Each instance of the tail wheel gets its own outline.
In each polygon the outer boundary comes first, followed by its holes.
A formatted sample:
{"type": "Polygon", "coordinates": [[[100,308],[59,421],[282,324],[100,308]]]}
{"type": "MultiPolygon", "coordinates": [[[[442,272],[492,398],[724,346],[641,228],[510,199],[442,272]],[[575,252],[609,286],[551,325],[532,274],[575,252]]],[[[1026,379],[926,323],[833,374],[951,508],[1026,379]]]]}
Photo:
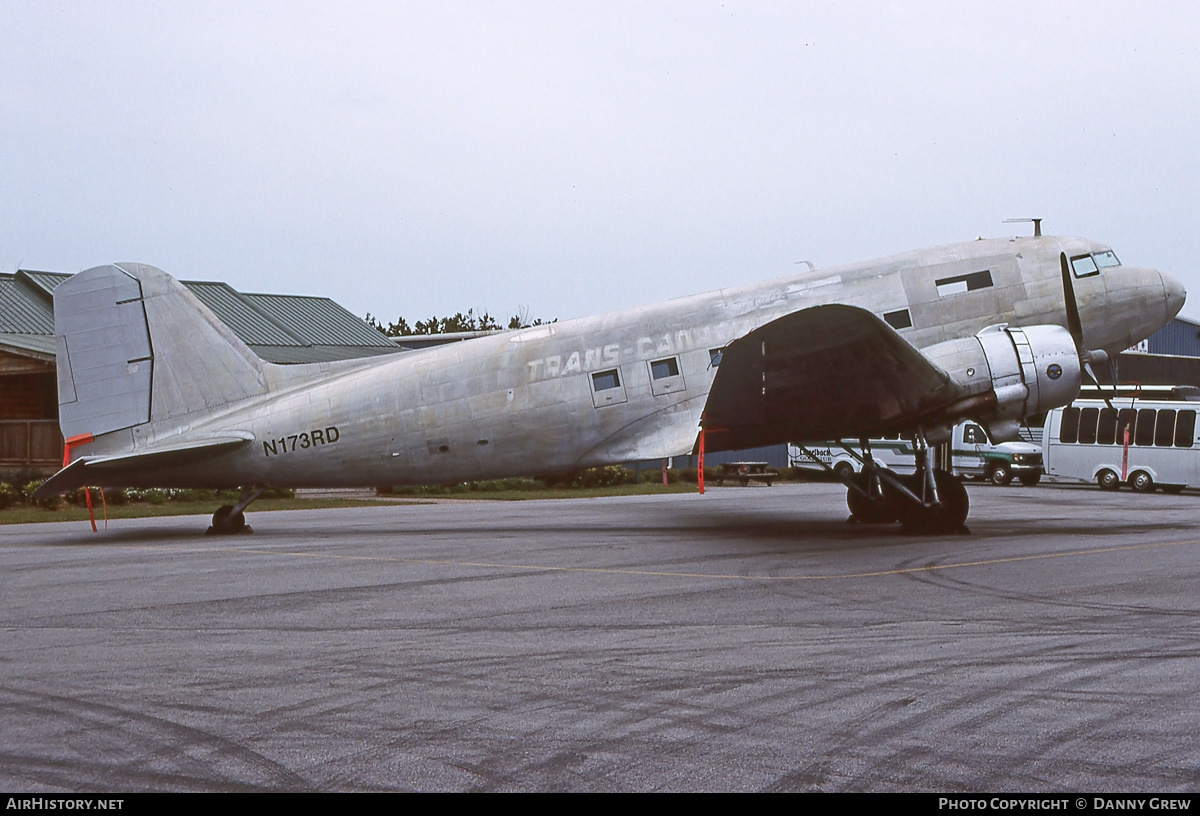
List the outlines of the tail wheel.
{"type": "Polygon", "coordinates": [[[244,512],[233,513],[233,506],[225,505],[218,508],[212,518],[212,525],[209,531],[216,534],[232,534],[242,532],[246,527],[244,512]]]}
{"type": "Polygon", "coordinates": [[[1118,490],[1121,484],[1120,479],[1116,473],[1109,469],[1104,469],[1097,474],[1096,479],[1098,485],[1101,489],[1113,491],[1118,490]]]}
{"type": "Polygon", "coordinates": [[[1151,493],[1155,491],[1156,487],[1152,478],[1149,474],[1144,471],[1136,471],[1129,477],[1129,485],[1135,491],[1141,493],[1151,493]]]}

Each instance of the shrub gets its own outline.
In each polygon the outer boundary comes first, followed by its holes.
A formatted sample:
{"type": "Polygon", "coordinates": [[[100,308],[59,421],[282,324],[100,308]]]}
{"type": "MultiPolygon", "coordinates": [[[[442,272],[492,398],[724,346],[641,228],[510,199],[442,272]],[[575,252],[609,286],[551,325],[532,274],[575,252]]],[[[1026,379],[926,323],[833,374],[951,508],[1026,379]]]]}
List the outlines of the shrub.
{"type": "Polygon", "coordinates": [[[157,505],[165,503],[169,498],[168,494],[165,490],[157,488],[127,488],[125,491],[126,496],[130,502],[151,504],[152,505],[157,505]]]}
{"type": "Polygon", "coordinates": [[[259,498],[266,499],[295,499],[295,490],[288,488],[267,488],[259,498]]]}
{"type": "Polygon", "coordinates": [[[33,494],[41,484],[40,479],[26,483],[21,489],[22,497],[25,503],[29,505],[39,507],[46,510],[56,510],[60,503],[60,497],[56,495],[39,498],[34,498],[33,494]]]}
{"type": "Polygon", "coordinates": [[[120,488],[109,488],[104,490],[104,499],[105,503],[116,506],[122,506],[128,504],[129,500],[125,490],[120,488]]]}
{"type": "Polygon", "coordinates": [[[542,483],[548,488],[589,488],[631,484],[635,483],[634,470],[618,465],[610,465],[563,473],[551,474],[541,477],[542,483]]]}
{"type": "Polygon", "coordinates": [[[22,498],[20,491],[15,486],[8,482],[0,482],[0,509],[5,509],[11,507],[19,502],[22,498]]]}
{"type": "MultiPolygon", "coordinates": [[[[77,506],[86,506],[87,500],[85,488],[80,487],[67,493],[64,498],[69,504],[77,506]]],[[[99,501],[98,495],[95,500],[99,501]]]]}

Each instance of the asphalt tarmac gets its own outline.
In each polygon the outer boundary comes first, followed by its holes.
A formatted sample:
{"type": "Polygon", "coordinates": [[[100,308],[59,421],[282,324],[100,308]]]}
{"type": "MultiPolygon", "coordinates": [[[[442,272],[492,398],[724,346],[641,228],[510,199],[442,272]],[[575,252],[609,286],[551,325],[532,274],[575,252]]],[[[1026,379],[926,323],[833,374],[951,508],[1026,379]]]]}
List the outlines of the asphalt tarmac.
{"type": "Polygon", "coordinates": [[[96,535],[81,523],[0,527],[0,791],[472,790],[505,791],[1196,791],[1200,777],[1200,497],[1074,489],[971,486],[971,535],[926,538],[847,523],[843,489],[829,484],[713,489],[707,495],[466,503],[247,514],[256,534],[223,538],[202,536],[207,518],[120,520],[96,535]]]}

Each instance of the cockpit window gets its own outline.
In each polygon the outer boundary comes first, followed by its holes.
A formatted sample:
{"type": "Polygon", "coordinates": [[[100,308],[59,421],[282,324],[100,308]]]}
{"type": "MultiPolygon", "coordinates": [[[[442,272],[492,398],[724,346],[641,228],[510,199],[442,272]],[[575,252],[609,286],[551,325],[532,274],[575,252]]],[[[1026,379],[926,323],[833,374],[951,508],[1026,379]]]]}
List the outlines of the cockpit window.
{"type": "Polygon", "coordinates": [[[1110,250],[1090,255],[1079,255],[1071,258],[1071,264],[1075,277],[1081,278],[1099,274],[1100,270],[1105,268],[1119,266],[1120,262],[1114,252],[1110,250]]]}
{"type": "Polygon", "coordinates": [[[1071,258],[1071,264],[1075,277],[1081,278],[1099,274],[1099,269],[1094,259],[1089,255],[1084,255],[1071,258]]]}

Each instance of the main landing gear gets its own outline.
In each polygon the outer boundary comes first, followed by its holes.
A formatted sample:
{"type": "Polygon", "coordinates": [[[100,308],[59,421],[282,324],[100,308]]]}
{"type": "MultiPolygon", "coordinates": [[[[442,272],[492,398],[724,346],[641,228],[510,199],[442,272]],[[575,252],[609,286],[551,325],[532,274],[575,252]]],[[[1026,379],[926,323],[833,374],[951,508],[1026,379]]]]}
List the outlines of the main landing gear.
{"type": "Polygon", "coordinates": [[[902,531],[911,534],[942,535],[969,531],[964,524],[970,508],[968,495],[961,482],[947,471],[933,467],[933,454],[920,431],[914,440],[916,459],[916,470],[912,476],[901,476],[877,464],[872,458],[868,439],[860,439],[861,457],[844,445],[845,450],[860,461],[862,471],[840,480],[847,486],[847,504],[851,514],[849,521],[864,524],[882,524],[900,522],[902,531]]]}
{"type": "Polygon", "coordinates": [[[234,505],[226,505],[219,507],[212,517],[212,525],[206,530],[206,535],[220,535],[249,534],[253,532],[252,527],[245,522],[244,510],[265,491],[265,487],[255,486],[248,486],[242,490],[238,500],[234,505]]]}

